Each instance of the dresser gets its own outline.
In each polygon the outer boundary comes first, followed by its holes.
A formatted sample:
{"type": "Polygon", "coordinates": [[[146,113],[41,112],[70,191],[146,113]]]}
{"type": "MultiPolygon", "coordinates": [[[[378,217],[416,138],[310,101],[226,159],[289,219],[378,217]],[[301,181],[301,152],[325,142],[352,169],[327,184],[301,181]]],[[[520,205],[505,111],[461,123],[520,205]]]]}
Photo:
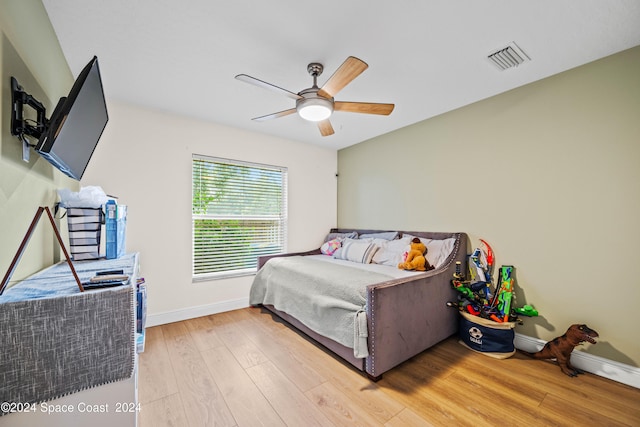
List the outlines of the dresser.
{"type": "Polygon", "coordinates": [[[121,270],[130,277],[129,284],[115,287],[80,291],[66,262],[59,263],[35,274],[7,289],[0,296],[0,411],[0,427],[9,426],[13,427],[43,425],[54,426],[84,425],[93,427],[112,426],[136,426],[140,407],[137,399],[136,304],[136,285],[139,273],[139,254],[131,253],[117,259],[73,262],[80,281],[88,281],[97,271],[121,270]]]}

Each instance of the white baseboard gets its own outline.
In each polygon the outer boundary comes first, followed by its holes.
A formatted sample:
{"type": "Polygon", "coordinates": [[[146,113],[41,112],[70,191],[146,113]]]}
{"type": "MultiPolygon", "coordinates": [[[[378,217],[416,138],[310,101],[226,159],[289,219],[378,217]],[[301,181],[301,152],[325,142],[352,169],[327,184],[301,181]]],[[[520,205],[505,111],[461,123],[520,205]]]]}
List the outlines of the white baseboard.
{"type": "MultiPolygon", "coordinates": [[[[571,364],[577,368],[636,388],[640,388],[640,368],[635,367],[580,351],[573,351],[571,357],[571,364]]],[[[535,352],[541,350],[546,341],[516,333],[515,336],[514,344],[517,349],[529,352],[535,352]]]]}
{"type": "Polygon", "coordinates": [[[248,307],[249,305],[249,297],[219,302],[211,304],[198,306],[167,312],[155,314],[148,314],[146,321],[146,327],[150,327],[200,317],[248,307]]]}

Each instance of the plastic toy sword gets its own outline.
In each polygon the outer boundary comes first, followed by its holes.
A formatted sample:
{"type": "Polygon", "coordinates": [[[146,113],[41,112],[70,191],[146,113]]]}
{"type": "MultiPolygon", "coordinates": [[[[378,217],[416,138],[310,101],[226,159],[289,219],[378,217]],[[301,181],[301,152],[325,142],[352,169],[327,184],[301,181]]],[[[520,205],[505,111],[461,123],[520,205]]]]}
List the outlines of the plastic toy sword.
{"type": "Polygon", "coordinates": [[[487,279],[490,283],[491,279],[491,274],[493,270],[494,258],[494,253],[491,247],[485,240],[481,239],[479,239],[482,244],[483,244],[484,248],[484,250],[487,262],[487,279]]]}

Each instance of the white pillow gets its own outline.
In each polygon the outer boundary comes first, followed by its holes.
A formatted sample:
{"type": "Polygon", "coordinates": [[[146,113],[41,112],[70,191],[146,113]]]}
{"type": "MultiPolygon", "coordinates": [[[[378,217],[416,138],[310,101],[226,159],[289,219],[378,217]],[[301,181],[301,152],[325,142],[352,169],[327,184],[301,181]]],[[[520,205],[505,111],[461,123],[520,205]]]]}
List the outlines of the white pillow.
{"type": "Polygon", "coordinates": [[[397,267],[398,264],[403,261],[404,253],[408,251],[411,239],[407,237],[399,239],[381,242],[379,244],[379,248],[374,255],[372,261],[373,263],[397,267]]]}
{"type": "Polygon", "coordinates": [[[360,263],[367,264],[371,263],[372,258],[379,247],[371,241],[365,240],[356,240],[347,238],[342,242],[342,246],[334,252],[333,257],[339,259],[360,263]]]}
{"type": "Polygon", "coordinates": [[[448,238],[441,240],[430,240],[430,242],[426,244],[427,248],[427,252],[426,257],[430,264],[437,268],[442,266],[453,250],[455,246],[455,238],[448,238]]]}

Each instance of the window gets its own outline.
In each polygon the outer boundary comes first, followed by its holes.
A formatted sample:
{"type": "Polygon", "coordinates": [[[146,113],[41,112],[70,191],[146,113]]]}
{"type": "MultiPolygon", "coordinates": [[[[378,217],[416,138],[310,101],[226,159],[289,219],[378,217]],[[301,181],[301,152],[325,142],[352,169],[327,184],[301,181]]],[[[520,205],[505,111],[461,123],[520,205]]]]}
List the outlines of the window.
{"type": "Polygon", "coordinates": [[[286,197],[287,193],[287,168],[263,165],[194,155],[192,162],[192,212],[193,234],[193,280],[225,277],[256,273],[258,256],[285,252],[287,217],[286,197]]]}

